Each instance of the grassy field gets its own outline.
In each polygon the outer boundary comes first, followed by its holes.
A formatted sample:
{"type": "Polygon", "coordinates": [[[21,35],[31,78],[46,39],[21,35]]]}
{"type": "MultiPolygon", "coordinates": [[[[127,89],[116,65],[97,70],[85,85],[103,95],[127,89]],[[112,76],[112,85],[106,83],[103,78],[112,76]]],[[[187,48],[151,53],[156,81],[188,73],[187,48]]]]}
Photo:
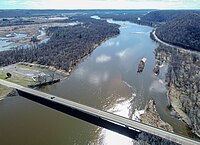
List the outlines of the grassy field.
{"type": "MultiPolygon", "coordinates": [[[[19,64],[15,64],[0,68],[0,79],[4,80],[18,84],[22,86],[35,85],[41,82],[35,81],[34,81],[32,77],[34,76],[38,76],[36,75],[42,73],[46,75],[47,75],[47,80],[48,82],[48,78],[49,79],[53,79],[51,77],[49,78],[48,77],[49,76],[53,74],[55,74],[55,78],[54,79],[60,79],[64,77],[55,73],[56,72],[48,69],[49,68],[41,68],[37,66],[19,64]],[[8,78],[7,75],[8,71],[11,75],[12,76],[8,78]]],[[[0,85],[0,99],[8,94],[12,89],[4,86],[0,85]]]]}
{"type": "MultiPolygon", "coordinates": [[[[31,79],[26,78],[18,75],[16,75],[12,73],[12,76],[9,78],[7,78],[6,73],[8,72],[6,72],[1,69],[0,70],[0,79],[12,82],[20,85],[25,86],[36,84],[36,82],[35,82],[31,79]]],[[[0,85],[0,100],[6,96],[6,95],[12,91],[12,88],[7,87],[2,85],[0,85]]]]}
{"type": "MultiPolygon", "coordinates": [[[[28,80],[24,78],[22,78],[12,74],[11,78],[6,79],[6,73],[5,73],[1,71],[0,72],[0,79],[6,80],[11,82],[19,84],[23,86],[26,86],[30,84],[34,84],[35,82],[28,80]]],[[[0,100],[3,98],[12,91],[12,88],[7,87],[2,85],[0,85],[0,100]]]]}
{"type": "Polygon", "coordinates": [[[2,85],[0,85],[0,100],[4,97],[10,92],[12,91],[12,89],[4,86],[2,85]]]}
{"type": "Polygon", "coordinates": [[[26,77],[21,77],[23,76],[16,75],[12,73],[12,76],[9,78],[6,77],[6,72],[2,71],[0,71],[0,79],[1,79],[15,83],[23,86],[26,86],[35,84],[35,82],[33,80],[26,77]]]}
{"type": "MultiPolygon", "coordinates": [[[[50,70],[38,67],[33,65],[34,66],[20,64],[15,65],[19,68],[23,68],[27,69],[40,71],[46,73],[50,73],[50,70]]],[[[34,63],[30,63],[33,64],[34,64],[34,63]]],[[[35,63],[35,64],[36,64],[37,63],[35,63]]]]}

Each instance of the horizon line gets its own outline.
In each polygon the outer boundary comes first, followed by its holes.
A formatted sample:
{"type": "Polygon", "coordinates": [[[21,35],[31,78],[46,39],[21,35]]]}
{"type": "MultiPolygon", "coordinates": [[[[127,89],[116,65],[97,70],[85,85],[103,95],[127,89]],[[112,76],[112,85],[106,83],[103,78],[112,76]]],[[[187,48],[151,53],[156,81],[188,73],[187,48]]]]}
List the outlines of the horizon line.
{"type": "Polygon", "coordinates": [[[147,9],[137,8],[139,9],[132,8],[134,9],[125,9],[127,8],[122,9],[124,8],[120,9],[116,8],[116,9],[115,8],[109,9],[110,8],[104,9],[105,8],[100,9],[102,8],[95,9],[97,8],[92,9],[94,8],[84,8],[80,9],[80,8],[78,9],[74,8],[70,9],[72,8],[68,9],[70,8],[63,9],[55,8],[46,8],[48,9],[44,8],[0,8],[0,10],[195,10],[200,10],[200,8],[171,8],[167,9],[169,8],[163,9],[155,9],[151,8],[147,9]]]}

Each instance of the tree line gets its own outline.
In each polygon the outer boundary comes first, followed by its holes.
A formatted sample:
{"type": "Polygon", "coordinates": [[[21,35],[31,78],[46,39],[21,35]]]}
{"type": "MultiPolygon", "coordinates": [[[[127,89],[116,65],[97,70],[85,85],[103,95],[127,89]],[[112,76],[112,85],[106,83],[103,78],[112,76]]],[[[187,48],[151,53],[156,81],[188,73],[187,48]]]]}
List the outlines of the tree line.
{"type": "Polygon", "coordinates": [[[19,62],[31,62],[29,63],[35,62],[42,65],[54,66],[58,69],[62,69],[67,71],[75,65],[76,65],[78,61],[86,55],[90,53],[95,49],[95,45],[99,45],[103,41],[108,38],[112,37],[120,33],[119,29],[119,25],[107,23],[106,21],[101,20],[97,20],[89,18],[80,18],[79,21],[82,24],[72,26],[60,27],[51,27],[47,29],[47,33],[51,39],[47,43],[33,46],[26,49],[15,49],[13,50],[0,52],[0,66],[4,66],[19,62]]]}
{"type": "Polygon", "coordinates": [[[186,49],[190,49],[200,51],[200,24],[199,26],[200,20],[200,15],[198,14],[187,14],[182,16],[181,16],[163,25],[156,29],[156,35],[162,40],[168,43],[176,45],[182,47],[186,49]]]}

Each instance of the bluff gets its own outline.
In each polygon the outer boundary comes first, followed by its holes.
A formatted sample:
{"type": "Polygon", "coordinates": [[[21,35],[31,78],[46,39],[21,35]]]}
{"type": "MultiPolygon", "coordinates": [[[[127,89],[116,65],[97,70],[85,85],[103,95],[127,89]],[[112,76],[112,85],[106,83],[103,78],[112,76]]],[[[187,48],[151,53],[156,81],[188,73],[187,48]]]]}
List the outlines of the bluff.
{"type": "Polygon", "coordinates": [[[156,29],[156,34],[158,38],[165,42],[182,47],[183,48],[193,50],[200,51],[200,14],[190,13],[192,14],[188,14],[180,16],[162,25],[156,29]]]}

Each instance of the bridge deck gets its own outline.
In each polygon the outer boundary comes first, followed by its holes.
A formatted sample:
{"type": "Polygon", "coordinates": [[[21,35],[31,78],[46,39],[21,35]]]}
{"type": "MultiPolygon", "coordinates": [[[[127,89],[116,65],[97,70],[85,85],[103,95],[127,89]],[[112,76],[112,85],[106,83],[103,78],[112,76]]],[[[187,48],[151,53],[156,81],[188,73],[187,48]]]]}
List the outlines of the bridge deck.
{"type": "Polygon", "coordinates": [[[52,95],[35,90],[25,87],[9,82],[5,81],[0,79],[0,84],[16,89],[23,93],[34,96],[35,97],[38,99],[42,99],[47,101],[50,102],[66,106],[73,109],[88,115],[101,119],[114,123],[119,126],[128,128],[133,130],[135,129],[148,133],[152,134],[171,141],[181,144],[191,145],[195,145],[200,144],[200,142],[184,137],[181,136],[174,133],[168,132],[164,130],[153,127],[136,121],[120,116],[107,112],[103,111],[90,107],[84,105],[65,99],[52,95]]]}

